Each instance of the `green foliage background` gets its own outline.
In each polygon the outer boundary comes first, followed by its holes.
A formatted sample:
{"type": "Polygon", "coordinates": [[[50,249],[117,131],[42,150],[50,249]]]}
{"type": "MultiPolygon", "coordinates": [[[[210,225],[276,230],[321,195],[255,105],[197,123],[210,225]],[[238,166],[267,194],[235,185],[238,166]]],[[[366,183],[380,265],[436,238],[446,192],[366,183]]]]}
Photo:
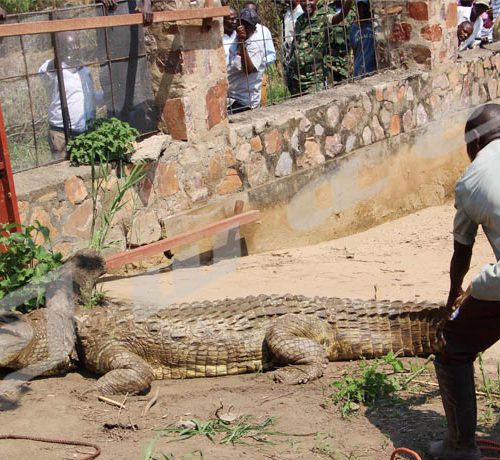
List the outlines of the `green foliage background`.
{"type": "Polygon", "coordinates": [[[25,313],[44,305],[45,299],[45,287],[47,275],[50,271],[62,265],[62,255],[37,243],[41,235],[44,246],[50,246],[49,230],[37,222],[33,225],[27,226],[16,224],[0,224],[0,243],[6,250],[0,252],[0,300],[12,292],[22,288],[30,282],[29,292],[31,300],[15,308],[15,310],[25,313]]]}

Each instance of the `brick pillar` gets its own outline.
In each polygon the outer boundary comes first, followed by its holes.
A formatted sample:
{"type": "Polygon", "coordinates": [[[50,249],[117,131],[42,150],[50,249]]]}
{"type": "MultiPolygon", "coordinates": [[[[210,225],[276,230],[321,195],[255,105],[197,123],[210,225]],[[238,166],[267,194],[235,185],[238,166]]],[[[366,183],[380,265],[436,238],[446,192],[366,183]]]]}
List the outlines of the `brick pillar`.
{"type": "MultiPolygon", "coordinates": [[[[147,32],[146,43],[151,70],[156,104],[160,115],[160,130],[169,133],[175,140],[186,140],[195,144],[227,132],[226,98],[227,94],[227,81],[224,51],[222,43],[222,18],[216,18],[210,22],[210,28],[203,28],[201,20],[184,21],[176,24],[166,23],[152,25],[147,32]]],[[[156,10],[194,7],[192,2],[185,0],[168,0],[154,3],[156,10]]],[[[220,1],[214,0],[214,6],[220,6],[220,1]]]]}
{"type": "Polygon", "coordinates": [[[404,65],[408,67],[417,67],[429,69],[434,68],[450,59],[457,47],[456,31],[457,25],[457,0],[372,0],[376,14],[380,22],[380,29],[384,32],[386,45],[382,51],[382,53],[386,59],[390,54],[390,60],[393,65],[404,65]]]}

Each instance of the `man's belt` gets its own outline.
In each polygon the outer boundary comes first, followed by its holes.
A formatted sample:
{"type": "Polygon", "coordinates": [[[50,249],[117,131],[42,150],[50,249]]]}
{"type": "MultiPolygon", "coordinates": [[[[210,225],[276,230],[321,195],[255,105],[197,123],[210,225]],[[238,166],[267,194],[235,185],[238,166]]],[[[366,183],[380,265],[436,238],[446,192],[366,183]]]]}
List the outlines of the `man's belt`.
{"type": "MultiPolygon", "coordinates": [[[[52,125],[49,125],[49,130],[54,131],[65,133],[65,128],[52,125]]],[[[70,135],[72,136],[76,136],[81,134],[85,132],[86,131],[76,131],[71,129],[70,131],[70,135]]]]}

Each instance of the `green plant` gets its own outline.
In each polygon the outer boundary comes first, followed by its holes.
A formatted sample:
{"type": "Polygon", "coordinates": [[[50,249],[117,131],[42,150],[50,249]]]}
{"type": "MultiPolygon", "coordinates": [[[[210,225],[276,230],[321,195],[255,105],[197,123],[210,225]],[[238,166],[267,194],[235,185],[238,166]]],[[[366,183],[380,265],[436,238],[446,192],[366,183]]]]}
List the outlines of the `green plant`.
{"type": "Polygon", "coordinates": [[[34,10],[36,6],[36,0],[1,0],[0,5],[9,13],[23,13],[34,10]]]}
{"type": "Polygon", "coordinates": [[[128,203],[123,200],[127,192],[143,180],[145,176],[144,164],[141,163],[135,164],[129,174],[121,178],[116,181],[116,188],[109,189],[109,184],[111,180],[110,166],[107,162],[96,164],[92,161],[92,187],[91,196],[93,204],[93,214],[89,247],[101,251],[115,243],[106,241],[115,216],[128,203]],[[100,204],[104,205],[105,209],[99,208],[100,204]]]}
{"type": "Polygon", "coordinates": [[[0,246],[6,249],[0,252],[0,300],[8,294],[21,288],[29,283],[29,300],[13,309],[25,313],[44,305],[45,299],[45,287],[47,280],[47,274],[52,270],[62,265],[62,255],[38,243],[41,237],[43,244],[50,246],[49,230],[37,221],[34,225],[27,226],[18,224],[0,224],[0,246]]]}
{"type": "Polygon", "coordinates": [[[103,118],[94,121],[92,125],[88,131],[76,137],[69,142],[67,148],[70,155],[70,160],[73,165],[89,165],[93,162],[103,162],[122,161],[134,151],[134,145],[139,133],[127,123],[114,118],[103,118]]]}
{"type": "Polygon", "coordinates": [[[269,417],[260,423],[252,423],[250,416],[244,416],[239,418],[235,424],[216,418],[205,421],[194,419],[181,423],[180,426],[174,426],[160,430],[165,434],[177,434],[183,440],[199,435],[205,436],[213,442],[217,440],[221,444],[233,444],[243,442],[242,438],[250,438],[259,442],[267,442],[264,436],[283,434],[267,429],[275,423],[275,417],[269,417]]]}

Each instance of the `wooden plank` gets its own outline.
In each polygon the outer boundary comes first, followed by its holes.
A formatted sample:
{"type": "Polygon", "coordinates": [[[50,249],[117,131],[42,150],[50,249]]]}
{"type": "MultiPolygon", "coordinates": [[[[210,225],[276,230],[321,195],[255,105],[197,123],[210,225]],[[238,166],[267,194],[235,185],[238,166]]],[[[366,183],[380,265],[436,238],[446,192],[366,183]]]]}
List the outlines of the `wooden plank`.
{"type": "Polygon", "coordinates": [[[114,255],[106,259],[106,268],[110,270],[118,268],[128,263],[142,258],[159,254],[173,248],[191,243],[216,234],[223,231],[232,229],[248,223],[254,222],[260,219],[260,212],[256,210],[252,210],[220,221],[201,228],[179,234],[163,240],[114,255]]]}
{"type": "MultiPolygon", "coordinates": [[[[141,13],[134,13],[132,14],[126,14],[92,17],[84,17],[69,19],[61,19],[50,21],[29,22],[5,24],[0,25],[0,37],[4,37],[22,35],[29,35],[68,31],[72,31],[113,27],[136,25],[143,23],[143,17],[141,13]]],[[[199,8],[193,9],[182,9],[171,11],[154,12],[153,23],[164,22],[172,22],[185,20],[202,19],[221,17],[229,15],[230,10],[228,6],[222,7],[199,8]]]]}

